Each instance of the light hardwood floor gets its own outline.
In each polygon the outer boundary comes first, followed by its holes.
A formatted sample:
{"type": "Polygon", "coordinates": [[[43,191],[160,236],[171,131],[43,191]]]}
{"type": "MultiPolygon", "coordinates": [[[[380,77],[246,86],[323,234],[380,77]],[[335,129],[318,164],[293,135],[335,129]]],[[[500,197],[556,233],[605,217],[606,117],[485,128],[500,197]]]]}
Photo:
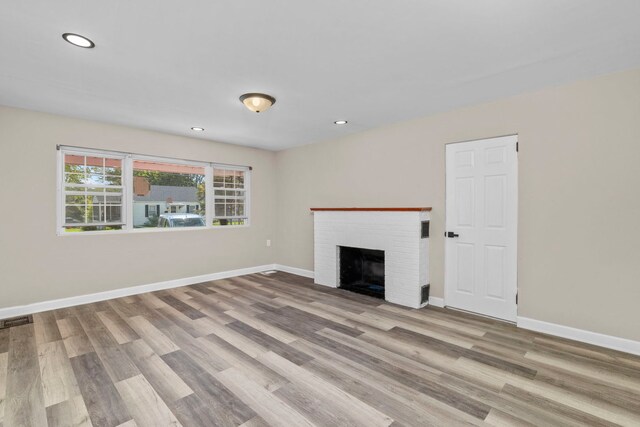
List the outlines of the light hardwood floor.
{"type": "Polygon", "coordinates": [[[510,325],[453,311],[433,308],[411,310],[348,292],[313,285],[310,280],[279,272],[273,276],[251,275],[53,311],[34,315],[34,323],[0,331],[0,426],[250,426],[345,426],[562,425],[640,425],[640,358],[583,344],[517,329],[510,325]]]}

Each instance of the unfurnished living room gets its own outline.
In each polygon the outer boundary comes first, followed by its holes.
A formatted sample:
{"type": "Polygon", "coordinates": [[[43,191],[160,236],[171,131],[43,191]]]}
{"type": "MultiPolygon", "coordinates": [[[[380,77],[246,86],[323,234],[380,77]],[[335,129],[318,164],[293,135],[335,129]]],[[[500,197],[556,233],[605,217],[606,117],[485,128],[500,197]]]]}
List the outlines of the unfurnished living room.
{"type": "Polygon", "coordinates": [[[640,88],[640,0],[430,0],[414,1],[4,0],[0,4],[0,274],[0,427],[325,426],[640,426],[640,226],[640,88]]]}

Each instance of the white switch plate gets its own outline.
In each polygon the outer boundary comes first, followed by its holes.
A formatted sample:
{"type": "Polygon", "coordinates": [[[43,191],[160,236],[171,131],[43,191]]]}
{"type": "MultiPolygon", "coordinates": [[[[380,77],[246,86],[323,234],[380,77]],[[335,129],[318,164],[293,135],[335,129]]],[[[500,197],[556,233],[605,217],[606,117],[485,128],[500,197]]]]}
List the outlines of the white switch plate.
{"type": "Polygon", "coordinates": [[[266,246],[269,247],[271,246],[271,241],[272,240],[268,239],[266,241],[266,246]]]}

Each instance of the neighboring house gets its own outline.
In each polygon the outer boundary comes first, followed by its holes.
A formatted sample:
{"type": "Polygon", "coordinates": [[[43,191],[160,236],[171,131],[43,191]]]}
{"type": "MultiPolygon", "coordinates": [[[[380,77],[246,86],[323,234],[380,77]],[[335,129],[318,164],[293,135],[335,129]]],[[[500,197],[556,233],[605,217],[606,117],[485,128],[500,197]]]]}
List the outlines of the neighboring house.
{"type": "Polygon", "coordinates": [[[133,217],[133,221],[134,227],[139,227],[148,222],[150,218],[156,217],[163,213],[197,213],[201,210],[197,195],[197,188],[193,187],[163,186],[155,185],[151,185],[149,193],[143,196],[134,194],[133,217]]]}

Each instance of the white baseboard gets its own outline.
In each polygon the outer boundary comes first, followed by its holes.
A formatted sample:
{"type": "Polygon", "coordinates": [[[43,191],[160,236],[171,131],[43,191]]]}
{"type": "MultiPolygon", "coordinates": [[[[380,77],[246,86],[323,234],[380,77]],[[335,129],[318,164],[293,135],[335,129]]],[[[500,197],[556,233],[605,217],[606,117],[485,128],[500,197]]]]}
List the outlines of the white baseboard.
{"type": "Polygon", "coordinates": [[[640,342],[627,339],[584,330],[523,317],[517,317],[517,326],[521,328],[556,336],[595,345],[636,355],[640,355],[640,342]]]}
{"type": "MultiPolygon", "coordinates": [[[[640,355],[640,342],[579,329],[532,319],[523,317],[517,317],[517,326],[521,328],[569,339],[624,352],[633,354],[640,355]]],[[[314,272],[312,271],[278,264],[274,264],[273,269],[290,273],[309,278],[314,278],[314,272]]],[[[429,305],[441,308],[445,307],[444,298],[429,296],[429,305]]]]}
{"type": "Polygon", "coordinates": [[[437,297],[429,296],[429,305],[436,307],[443,308],[444,306],[444,299],[442,298],[437,297]]]}
{"type": "MultiPolygon", "coordinates": [[[[0,319],[8,318],[90,303],[160,290],[167,289],[238,276],[256,273],[269,270],[277,270],[310,278],[314,278],[313,271],[277,264],[265,265],[226,271],[130,287],[85,295],[40,302],[14,307],[0,308],[0,319]]],[[[517,326],[521,328],[608,348],[640,356],[640,342],[556,324],[523,317],[517,317],[517,326]]],[[[429,304],[435,307],[444,307],[444,299],[430,296],[429,304]]]]}
{"type": "Polygon", "coordinates": [[[274,269],[276,270],[285,272],[313,279],[314,277],[314,273],[313,271],[279,264],[274,264],[274,269]]]}
{"type": "Polygon", "coordinates": [[[268,270],[273,270],[275,266],[271,264],[266,265],[220,272],[197,276],[154,283],[118,289],[96,293],[53,300],[34,303],[26,305],[4,308],[0,308],[0,319],[8,318],[79,305],[160,290],[195,284],[208,281],[221,279],[256,273],[268,270]]]}

